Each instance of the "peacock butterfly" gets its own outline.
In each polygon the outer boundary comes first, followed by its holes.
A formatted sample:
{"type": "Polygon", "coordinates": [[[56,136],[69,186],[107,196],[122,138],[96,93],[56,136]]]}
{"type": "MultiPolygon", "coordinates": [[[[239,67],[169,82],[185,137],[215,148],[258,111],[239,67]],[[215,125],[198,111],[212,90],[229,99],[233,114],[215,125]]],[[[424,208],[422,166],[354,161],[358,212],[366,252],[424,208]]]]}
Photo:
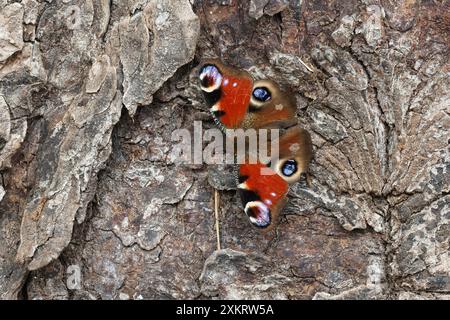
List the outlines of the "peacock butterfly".
{"type": "Polygon", "coordinates": [[[255,81],[248,72],[227,66],[217,59],[212,59],[201,64],[199,74],[200,86],[212,114],[216,122],[221,129],[252,128],[257,130],[273,128],[281,130],[281,134],[276,141],[279,147],[279,153],[277,157],[272,157],[267,163],[257,162],[252,164],[248,161],[239,165],[238,174],[238,191],[244,207],[244,211],[253,225],[262,230],[271,230],[277,223],[282,209],[287,201],[287,195],[290,185],[299,181],[302,176],[306,175],[309,163],[312,157],[312,145],[309,133],[305,130],[298,126],[298,121],[296,117],[296,103],[293,95],[281,89],[278,84],[270,80],[261,80],[255,81]]]}

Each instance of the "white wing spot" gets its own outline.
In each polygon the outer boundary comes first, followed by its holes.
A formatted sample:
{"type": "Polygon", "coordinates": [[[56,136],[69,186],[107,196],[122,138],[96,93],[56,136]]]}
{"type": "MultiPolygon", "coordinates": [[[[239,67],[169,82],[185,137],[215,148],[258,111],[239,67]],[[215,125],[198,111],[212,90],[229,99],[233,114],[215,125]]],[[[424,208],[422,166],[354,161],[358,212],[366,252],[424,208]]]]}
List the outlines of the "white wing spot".
{"type": "Polygon", "coordinates": [[[289,150],[293,152],[297,152],[300,148],[300,147],[299,143],[296,143],[292,144],[289,148],[289,150]]]}

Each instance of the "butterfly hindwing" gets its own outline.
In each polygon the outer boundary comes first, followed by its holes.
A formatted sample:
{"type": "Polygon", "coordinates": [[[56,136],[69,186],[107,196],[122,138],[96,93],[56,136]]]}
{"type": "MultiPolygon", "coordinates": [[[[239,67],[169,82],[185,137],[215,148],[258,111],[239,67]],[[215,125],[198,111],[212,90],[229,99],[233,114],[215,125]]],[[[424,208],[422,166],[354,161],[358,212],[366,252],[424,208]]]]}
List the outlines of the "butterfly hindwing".
{"type": "Polygon", "coordinates": [[[311,140],[308,132],[297,125],[286,130],[279,139],[279,152],[278,156],[272,155],[270,163],[266,164],[259,163],[251,164],[252,163],[241,164],[239,168],[239,178],[238,191],[244,206],[244,210],[253,225],[261,229],[270,230],[278,223],[280,213],[286,202],[289,185],[294,183],[300,180],[303,174],[306,174],[308,165],[311,158],[312,150],[311,140]]]}
{"type": "Polygon", "coordinates": [[[242,164],[239,168],[239,177],[238,192],[244,207],[244,211],[253,225],[259,228],[269,230],[275,225],[278,219],[278,215],[286,200],[286,196],[288,191],[288,183],[285,181],[270,168],[260,162],[255,164],[242,164]]]}

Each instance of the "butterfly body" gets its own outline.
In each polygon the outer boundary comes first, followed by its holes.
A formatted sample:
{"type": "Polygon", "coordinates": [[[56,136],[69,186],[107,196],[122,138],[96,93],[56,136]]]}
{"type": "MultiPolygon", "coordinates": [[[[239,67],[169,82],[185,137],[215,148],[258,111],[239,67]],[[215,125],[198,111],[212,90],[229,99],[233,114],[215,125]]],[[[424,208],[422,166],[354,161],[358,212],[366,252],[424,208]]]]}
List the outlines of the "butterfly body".
{"type": "Polygon", "coordinates": [[[262,129],[280,129],[281,135],[271,141],[278,145],[278,154],[269,154],[269,160],[265,162],[257,161],[249,161],[250,157],[246,157],[244,163],[239,164],[238,177],[238,192],[243,204],[244,210],[253,226],[263,230],[271,230],[278,222],[280,213],[286,202],[290,185],[299,181],[306,173],[312,157],[312,145],[309,133],[299,126],[296,117],[296,104],[292,94],[282,90],[276,83],[270,80],[262,80],[254,81],[248,72],[227,66],[216,59],[206,61],[201,65],[199,76],[202,90],[206,101],[216,121],[222,129],[254,129],[258,132],[262,129]]]}

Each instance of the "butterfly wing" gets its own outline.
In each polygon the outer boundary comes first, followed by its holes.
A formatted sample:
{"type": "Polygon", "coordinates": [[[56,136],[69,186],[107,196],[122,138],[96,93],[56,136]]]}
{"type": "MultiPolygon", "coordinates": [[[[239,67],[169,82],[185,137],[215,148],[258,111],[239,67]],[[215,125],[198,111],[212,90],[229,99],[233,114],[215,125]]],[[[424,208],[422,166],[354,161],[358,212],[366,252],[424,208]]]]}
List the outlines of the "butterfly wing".
{"type": "Polygon", "coordinates": [[[280,212],[285,203],[288,190],[288,183],[284,180],[269,167],[261,163],[254,164],[242,164],[239,168],[239,178],[238,191],[244,207],[244,211],[253,225],[261,229],[270,230],[276,224],[280,212]]]}
{"type": "Polygon", "coordinates": [[[299,126],[295,126],[286,130],[280,137],[278,142],[279,150],[279,155],[272,155],[271,166],[273,170],[290,184],[297,182],[301,179],[302,175],[306,175],[308,168],[308,166],[312,158],[312,144],[310,134],[304,129],[299,126]]]}
{"type": "Polygon", "coordinates": [[[282,91],[276,83],[270,80],[259,80],[254,83],[248,111],[243,122],[243,127],[259,129],[264,128],[286,128],[294,125],[297,123],[296,114],[296,103],[294,97],[290,92],[282,91]]]}
{"type": "Polygon", "coordinates": [[[289,185],[299,181],[306,172],[312,155],[312,149],[311,140],[308,132],[298,126],[294,126],[283,133],[278,142],[279,148],[279,155],[272,155],[270,163],[266,164],[259,163],[251,164],[249,163],[241,164],[239,168],[239,178],[238,191],[244,207],[244,211],[253,225],[261,229],[270,230],[278,223],[280,213],[286,202],[289,185]]]}
{"type": "Polygon", "coordinates": [[[290,92],[282,91],[278,84],[270,80],[260,80],[254,82],[251,76],[248,72],[227,66],[217,59],[210,59],[201,64],[199,75],[201,87],[206,101],[216,121],[225,128],[252,128],[256,129],[265,128],[286,128],[296,124],[296,105],[294,97],[290,92]]]}
{"type": "Polygon", "coordinates": [[[253,80],[249,73],[225,65],[218,60],[208,60],[201,65],[199,75],[201,86],[205,99],[216,121],[226,128],[240,128],[243,121],[248,110],[253,84],[253,80]]]}

